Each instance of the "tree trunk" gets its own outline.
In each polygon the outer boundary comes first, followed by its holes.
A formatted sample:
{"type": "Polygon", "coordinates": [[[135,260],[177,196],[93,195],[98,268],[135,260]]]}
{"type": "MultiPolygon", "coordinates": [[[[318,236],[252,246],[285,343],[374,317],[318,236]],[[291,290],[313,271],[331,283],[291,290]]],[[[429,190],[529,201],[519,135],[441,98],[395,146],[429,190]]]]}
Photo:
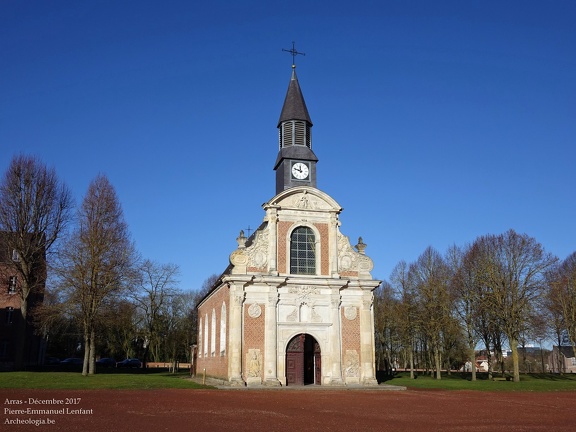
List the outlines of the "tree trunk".
{"type": "Polygon", "coordinates": [[[436,379],[441,380],[441,361],[442,361],[441,357],[442,357],[439,349],[435,348],[434,352],[434,356],[436,372],[436,379]]]}
{"type": "Polygon", "coordinates": [[[89,355],[90,345],[90,341],[89,332],[87,328],[84,331],[84,357],[82,375],[87,377],[88,373],[89,355]]]}
{"type": "Polygon", "coordinates": [[[513,370],[513,381],[515,382],[520,382],[519,364],[518,347],[518,343],[516,338],[510,337],[510,343],[512,352],[513,370]]]}
{"type": "Polygon", "coordinates": [[[94,375],[95,371],[95,334],[94,330],[91,330],[90,337],[90,341],[89,360],[88,358],[89,364],[89,375],[94,375]]]}
{"type": "Polygon", "coordinates": [[[469,347],[469,353],[471,364],[471,379],[472,381],[476,381],[476,369],[475,352],[475,348],[474,344],[470,344],[469,347]]]}
{"type": "Polygon", "coordinates": [[[20,317],[13,317],[13,319],[18,319],[16,329],[16,339],[17,341],[14,358],[14,370],[18,371],[25,370],[26,358],[26,353],[28,334],[27,309],[27,298],[21,298],[20,317]]]}

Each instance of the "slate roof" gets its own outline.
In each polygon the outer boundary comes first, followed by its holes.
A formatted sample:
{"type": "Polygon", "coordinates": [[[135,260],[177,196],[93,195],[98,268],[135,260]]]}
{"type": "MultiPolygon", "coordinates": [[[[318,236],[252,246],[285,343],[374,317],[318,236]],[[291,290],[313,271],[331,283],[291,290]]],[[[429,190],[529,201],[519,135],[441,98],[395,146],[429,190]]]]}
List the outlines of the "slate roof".
{"type": "Polygon", "coordinates": [[[312,124],[296,75],[295,66],[293,66],[292,74],[291,78],[278,124],[278,128],[282,122],[293,120],[302,120],[307,121],[311,126],[312,124]]]}
{"type": "Polygon", "coordinates": [[[557,347],[562,354],[567,358],[571,358],[575,357],[575,354],[572,346],[561,346],[557,347]]]}

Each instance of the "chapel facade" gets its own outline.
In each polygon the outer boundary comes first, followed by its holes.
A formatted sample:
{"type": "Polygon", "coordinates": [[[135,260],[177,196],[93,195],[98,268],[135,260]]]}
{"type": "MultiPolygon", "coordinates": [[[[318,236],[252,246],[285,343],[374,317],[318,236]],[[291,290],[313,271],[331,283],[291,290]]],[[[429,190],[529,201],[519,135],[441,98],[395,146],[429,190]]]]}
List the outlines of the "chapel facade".
{"type": "Polygon", "coordinates": [[[241,230],[237,239],[238,247],[230,254],[230,264],[210,291],[198,305],[198,339],[196,361],[196,372],[228,381],[233,385],[257,385],[286,386],[312,384],[319,385],[376,385],[373,302],[373,291],[381,283],[371,277],[373,262],[365,253],[366,246],[360,238],[355,247],[340,231],[339,216],[342,209],[333,198],[316,187],[316,166],[318,159],[312,149],[311,129],[312,124],[293,65],[291,78],[279,121],[279,151],[274,167],[276,174],[276,195],[262,206],[265,213],[262,224],[248,239],[241,230]]]}

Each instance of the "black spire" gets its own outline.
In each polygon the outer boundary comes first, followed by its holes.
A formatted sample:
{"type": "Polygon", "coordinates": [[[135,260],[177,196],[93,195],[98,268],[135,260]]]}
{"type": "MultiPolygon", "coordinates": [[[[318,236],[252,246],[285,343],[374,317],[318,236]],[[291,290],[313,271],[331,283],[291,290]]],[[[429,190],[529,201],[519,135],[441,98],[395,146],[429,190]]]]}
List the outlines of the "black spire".
{"type": "Polygon", "coordinates": [[[296,74],[295,65],[293,65],[291,80],[290,81],[277,127],[280,127],[282,122],[293,120],[302,120],[307,122],[312,127],[312,123],[300,88],[296,74]]]}

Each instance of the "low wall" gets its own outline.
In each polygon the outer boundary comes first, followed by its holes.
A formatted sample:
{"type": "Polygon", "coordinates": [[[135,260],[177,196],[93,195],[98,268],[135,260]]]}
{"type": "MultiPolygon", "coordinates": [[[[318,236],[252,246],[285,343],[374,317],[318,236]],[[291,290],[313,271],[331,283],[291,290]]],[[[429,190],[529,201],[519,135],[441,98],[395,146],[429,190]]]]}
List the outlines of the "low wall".
{"type": "MultiPolygon", "coordinates": [[[[147,364],[147,368],[172,368],[173,363],[169,362],[148,362],[147,364]]],[[[177,362],[176,367],[178,369],[190,369],[190,363],[177,362]]]]}

